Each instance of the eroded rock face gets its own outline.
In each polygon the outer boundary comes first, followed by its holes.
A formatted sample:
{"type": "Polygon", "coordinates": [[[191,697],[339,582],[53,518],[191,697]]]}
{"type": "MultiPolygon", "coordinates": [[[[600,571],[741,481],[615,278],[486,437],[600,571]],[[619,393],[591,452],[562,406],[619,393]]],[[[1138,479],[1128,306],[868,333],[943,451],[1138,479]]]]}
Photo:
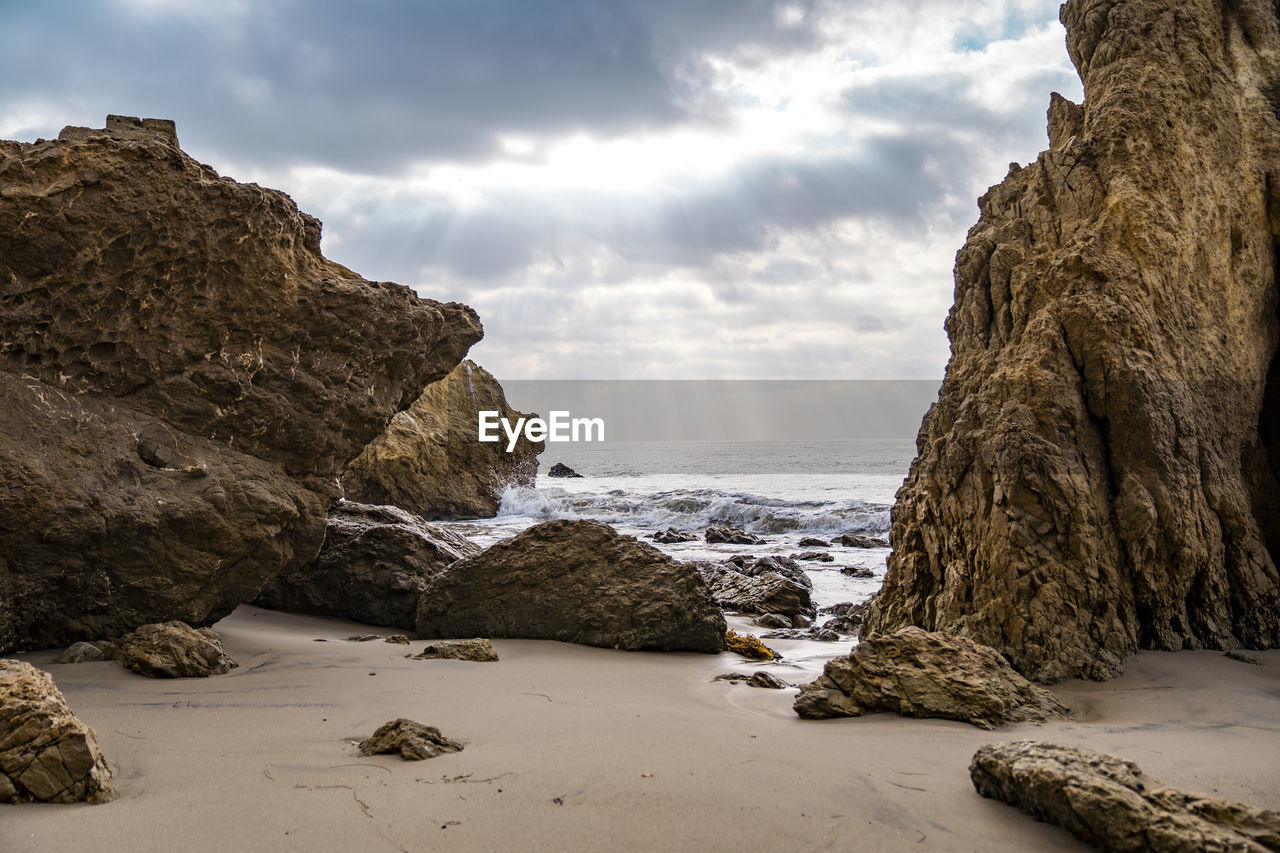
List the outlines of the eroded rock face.
{"type": "Polygon", "coordinates": [[[500,660],[489,639],[478,638],[464,640],[440,640],[428,643],[418,654],[405,656],[415,660],[450,659],[477,662],[495,662],[500,660]]]}
{"type": "Polygon", "coordinates": [[[324,543],[315,562],[287,572],[268,582],[253,603],[272,609],[336,617],[380,626],[414,629],[417,603],[430,578],[452,562],[480,552],[480,548],[460,535],[393,506],[373,506],[343,500],[330,511],[324,543]]]}
{"type": "Polygon", "coordinates": [[[521,435],[511,453],[506,452],[508,440],[500,425],[496,430],[498,443],[478,442],[478,414],[480,410],[495,411],[514,426],[521,417],[532,417],[508,407],[502,388],[493,376],[470,360],[462,362],[446,377],[429,385],[407,410],[396,415],[384,433],[369,444],[342,474],[342,487],[352,501],[399,506],[428,520],[491,517],[497,513],[503,491],[510,486],[532,486],[536,479],[538,454],[544,449],[544,442],[529,442],[521,435]]]}
{"type": "Polygon", "coordinates": [[[1022,678],[997,652],[967,639],[926,632],[910,626],[891,635],[868,636],[849,655],[827,662],[822,677],[803,687],[793,706],[800,716],[813,719],[888,711],[914,717],[932,717],[961,720],[986,729],[1012,722],[1039,721],[1069,715],[1069,710],[1055,699],[1050,692],[1022,678]]]}
{"type": "Polygon", "coordinates": [[[110,118],[106,129],[69,128],[53,142],[0,142],[0,369],[6,403],[0,443],[0,650],[114,636],[149,621],[175,618],[207,624],[251,597],[266,579],[312,559],[323,537],[324,509],[337,493],[335,477],[428,383],[447,375],[482,333],[477,319],[465,305],[433,303],[396,284],[368,282],[319,254],[320,222],[298,211],[286,194],[220,177],[179,150],[171,123],[110,118]]]}
{"type": "Polygon", "coordinates": [[[718,564],[705,562],[691,563],[698,569],[719,606],[726,609],[744,613],[767,614],[779,614],[790,618],[798,616],[812,617],[816,611],[811,596],[811,581],[795,563],[785,558],[762,557],[743,562],[741,566],[728,562],[718,564]]]}
{"type": "Polygon", "coordinates": [[[632,650],[720,652],[725,646],[725,619],[695,567],[673,560],[651,546],[620,534],[598,521],[561,521],[541,523],[472,557],[456,562],[435,577],[422,595],[417,612],[417,631],[422,638],[512,638],[545,639],[632,650]]]}
{"type": "Polygon", "coordinates": [[[1032,741],[985,745],[976,752],[970,766],[971,779],[979,794],[1015,805],[1038,820],[1065,827],[1084,842],[1114,853],[1187,853],[1212,850],[1280,851],[1280,813],[1163,787],[1130,762],[1077,748],[1032,741]]]}
{"type": "Polygon", "coordinates": [[[980,200],[981,217],[956,259],[955,302],[947,322],[953,353],[939,399],[921,426],[917,459],[893,509],[893,552],[883,590],[867,610],[867,629],[884,632],[909,624],[968,636],[1003,652],[1022,673],[1037,680],[1116,676],[1124,656],[1138,649],[1270,647],[1280,642],[1280,484],[1280,364],[1277,360],[1276,234],[1280,232],[1280,37],[1274,3],[1208,0],[1073,0],[1062,7],[1069,51],[1085,85],[1083,107],[1054,96],[1049,113],[1050,148],[1025,170],[1016,167],[980,200]]]}
{"type": "Polygon", "coordinates": [[[156,678],[195,678],[224,674],[239,665],[224,652],[220,636],[210,628],[194,628],[180,621],[145,625],[109,645],[106,653],[126,668],[143,675],[156,678]]]}
{"type": "Polygon", "coordinates": [[[49,674],[18,660],[0,660],[0,803],[25,802],[70,803],[80,801],[99,803],[110,801],[115,795],[110,783],[111,774],[100,752],[94,731],[74,716],[49,674]]]}

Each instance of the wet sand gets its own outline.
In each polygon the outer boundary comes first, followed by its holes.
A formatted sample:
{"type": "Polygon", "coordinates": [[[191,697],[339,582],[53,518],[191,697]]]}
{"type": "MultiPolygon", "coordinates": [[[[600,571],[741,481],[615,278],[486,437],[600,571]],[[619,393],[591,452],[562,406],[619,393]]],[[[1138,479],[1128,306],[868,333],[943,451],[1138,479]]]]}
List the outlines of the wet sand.
{"type": "MultiPolygon", "coordinates": [[[[216,627],[240,667],[224,677],[173,681],[145,679],[108,662],[53,666],[54,651],[17,655],[51,672],[76,714],[95,729],[113,771],[118,800],[102,806],[7,805],[0,810],[0,847],[6,851],[473,850],[1086,850],[1066,832],[976,795],[968,778],[968,761],[980,745],[998,740],[1041,739],[1109,752],[1133,761],[1165,784],[1271,808],[1280,807],[1280,652],[1251,653],[1264,665],[1245,665],[1216,652],[1142,653],[1128,660],[1124,677],[1108,683],[1067,682],[1052,689],[1079,714],[1077,720],[985,732],[964,723],[881,716],[813,722],[798,719],[790,709],[794,691],[762,690],[710,680],[718,673],[759,668],[732,655],[632,653],[537,641],[495,641],[500,663],[406,660],[423,645],[346,642],[368,626],[242,607],[216,627]],[[467,745],[463,752],[421,762],[359,755],[353,742],[401,715],[436,726],[467,745]]],[[[783,679],[802,681],[801,670],[773,669],[783,679]]]]}

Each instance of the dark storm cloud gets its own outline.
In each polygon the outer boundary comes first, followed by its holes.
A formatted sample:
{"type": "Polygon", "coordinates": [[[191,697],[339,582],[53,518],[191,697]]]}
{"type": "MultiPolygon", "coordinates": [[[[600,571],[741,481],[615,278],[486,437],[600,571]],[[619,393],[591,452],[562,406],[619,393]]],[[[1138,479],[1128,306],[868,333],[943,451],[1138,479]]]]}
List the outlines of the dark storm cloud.
{"type": "Polygon", "coordinates": [[[779,24],[770,0],[603,2],[599,0],[463,0],[344,2],[340,0],[274,0],[196,14],[159,5],[144,12],[101,1],[57,4],[0,4],[0,110],[25,100],[86,110],[81,123],[98,122],[107,111],[174,117],[184,137],[199,138],[203,155],[270,164],[285,159],[368,173],[393,173],[413,159],[480,160],[492,154],[499,133],[556,134],[580,129],[604,136],[689,120],[698,55],[707,50],[785,51],[806,46],[814,36],[804,27],[779,24]]]}

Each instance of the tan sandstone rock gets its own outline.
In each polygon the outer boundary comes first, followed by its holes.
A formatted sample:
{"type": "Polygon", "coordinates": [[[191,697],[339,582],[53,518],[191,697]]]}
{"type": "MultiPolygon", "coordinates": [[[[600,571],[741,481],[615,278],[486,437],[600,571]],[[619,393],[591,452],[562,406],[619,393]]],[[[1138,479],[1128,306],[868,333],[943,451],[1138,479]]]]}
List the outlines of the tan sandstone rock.
{"type": "Polygon", "coordinates": [[[1280,852],[1280,813],[1233,802],[1186,793],[1159,785],[1131,762],[1074,747],[1027,741],[982,746],[973,757],[969,772],[979,794],[1017,806],[1038,820],[1063,826],[1083,841],[1112,853],[1200,853],[1204,851],[1240,851],[1244,853],[1280,852]]]}
{"type": "Polygon", "coordinates": [[[100,803],[113,799],[115,795],[110,783],[111,774],[99,750],[95,733],[74,716],[49,674],[18,660],[0,660],[0,803],[35,802],[70,803],[80,801],[100,803]]]}
{"type": "Polygon", "coordinates": [[[462,744],[446,737],[436,727],[426,725],[404,718],[400,718],[384,724],[377,729],[371,737],[360,742],[358,746],[360,752],[366,755],[397,753],[406,760],[423,760],[443,754],[460,751],[464,748],[462,744]]]}
{"type": "Polygon", "coordinates": [[[497,379],[469,359],[458,365],[448,376],[428,386],[409,409],[395,416],[384,433],[368,445],[343,473],[341,482],[348,498],[359,502],[396,505],[428,520],[495,516],[503,492],[508,486],[533,485],[544,443],[519,438],[512,453],[506,452],[507,438],[499,427],[500,442],[478,442],[478,411],[497,411],[514,426],[519,418],[529,416],[509,408],[497,379]]]}
{"type": "Polygon", "coordinates": [[[165,623],[144,625],[112,644],[109,654],[126,668],[143,675],[160,678],[178,678],[205,677],[227,673],[238,665],[223,651],[220,636],[210,628],[194,628],[177,620],[165,623]]]}
{"type": "Polygon", "coordinates": [[[1010,722],[1041,721],[1071,714],[1050,692],[1022,678],[997,652],[967,639],[926,632],[910,626],[891,635],[868,636],[847,656],[827,662],[822,676],[802,688],[793,705],[799,716],[814,719],[888,711],[908,716],[963,720],[986,730],[1010,722]]]}
{"type": "Polygon", "coordinates": [[[1049,112],[1050,150],[981,197],[981,217],[955,261],[955,304],[946,323],[953,351],[937,404],[927,414],[917,442],[919,453],[891,515],[893,551],[883,589],[867,609],[865,631],[889,632],[908,624],[967,636],[1001,651],[1020,672],[1035,680],[1115,676],[1124,657],[1138,649],[1259,648],[1280,644],[1280,482],[1280,366],[1277,355],[1276,235],[1280,233],[1280,32],[1273,4],[1259,0],[1070,0],[1061,9],[1070,54],[1085,85],[1082,107],[1054,96],[1049,112]]]}

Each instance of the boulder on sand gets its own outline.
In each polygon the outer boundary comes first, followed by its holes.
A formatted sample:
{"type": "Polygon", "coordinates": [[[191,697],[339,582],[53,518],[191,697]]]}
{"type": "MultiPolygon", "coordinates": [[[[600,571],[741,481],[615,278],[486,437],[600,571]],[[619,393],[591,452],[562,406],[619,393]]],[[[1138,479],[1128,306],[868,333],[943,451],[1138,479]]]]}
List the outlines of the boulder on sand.
{"type": "Polygon", "coordinates": [[[220,636],[210,628],[194,628],[177,620],[165,623],[145,625],[109,645],[107,654],[126,668],[143,675],[160,678],[193,678],[223,674],[238,666],[223,650],[220,636]]]}
{"type": "Polygon", "coordinates": [[[1258,809],[1240,803],[1187,793],[1162,786],[1145,775],[1134,763],[1073,747],[1030,741],[986,745],[976,752],[970,766],[970,777],[979,794],[1014,805],[1036,819],[1064,827],[1086,843],[1113,853],[1188,853],[1192,851],[1280,851],[1280,812],[1258,809]]]}
{"type": "Polygon", "coordinates": [[[287,572],[268,582],[253,603],[272,609],[329,616],[385,627],[413,630],[418,599],[432,577],[454,561],[480,552],[480,547],[444,526],[434,525],[397,507],[366,505],[343,500],[330,511],[324,544],[315,562],[287,572]]]}
{"type": "Polygon", "coordinates": [[[915,717],[936,717],[965,721],[986,729],[1012,722],[1039,721],[1066,716],[1071,712],[1048,691],[1031,683],[1017,673],[999,653],[965,638],[931,633],[910,626],[891,635],[872,635],[863,640],[849,655],[828,662],[821,677],[802,688],[793,706],[799,716],[814,719],[888,711],[915,717]]]}
{"type": "Polygon", "coordinates": [[[725,619],[697,570],[599,522],[559,520],[536,525],[473,556],[453,564],[432,579],[417,605],[417,630],[421,638],[517,638],[557,640],[604,647],[639,650],[719,652],[725,648],[725,619]]]}
{"type": "Polygon", "coordinates": [[[71,803],[76,802],[103,803],[115,798],[110,781],[111,774],[99,749],[94,731],[74,716],[50,675],[21,660],[0,660],[0,803],[27,802],[71,803]]]}

